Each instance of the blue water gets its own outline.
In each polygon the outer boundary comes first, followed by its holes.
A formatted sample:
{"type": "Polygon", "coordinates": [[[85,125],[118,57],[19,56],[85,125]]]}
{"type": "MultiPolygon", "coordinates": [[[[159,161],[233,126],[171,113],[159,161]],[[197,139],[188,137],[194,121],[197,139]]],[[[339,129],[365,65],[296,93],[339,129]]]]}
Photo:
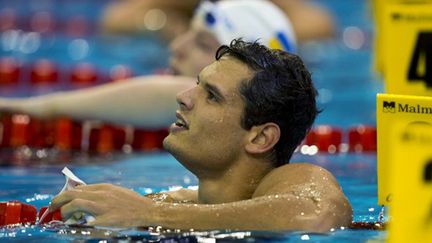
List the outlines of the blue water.
{"type": "MultiPolygon", "coordinates": [[[[324,0],[318,2],[327,7],[335,16],[339,31],[335,40],[318,43],[310,43],[300,47],[299,52],[313,73],[313,77],[320,94],[318,102],[323,111],[317,120],[316,124],[328,124],[346,129],[358,124],[367,124],[375,126],[375,93],[382,91],[382,82],[371,71],[372,52],[371,47],[373,28],[367,2],[362,0],[348,0],[342,1],[324,0]],[[348,27],[354,27],[362,32],[366,40],[359,48],[353,48],[343,40],[344,32],[348,27]]],[[[386,231],[338,229],[327,234],[318,234],[262,232],[230,232],[222,231],[177,233],[149,231],[137,229],[103,229],[49,228],[33,226],[20,228],[0,229],[0,240],[42,242],[66,242],[83,240],[93,242],[105,239],[113,241],[119,240],[168,241],[194,242],[200,239],[213,238],[225,240],[252,241],[271,241],[298,242],[302,241],[323,242],[364,242],[370,240],[384,241],[386,237],[386,231]]],[[[97,158],[78,157],[67,166],[87,183],[96,183],[107,182],[131,188],[142,194],[167,190],[175,186],[189,187],[197,185],[196,178],[175,161],[169,154],[164,153],[142,154],[137,153],[128,155],[101,156],[97,158]]],[[[330,155],[320,154],[313,156],[295,154],[293,161],[308,161],[324,167],[331,171],[337,178],[353,206],[354,212],[354,221],[376,222],[381,209],[377,204],[376,154],[342,154],[330,155]]],[[[159,68],[166,66],[168,53],[165,43],[156,41],[154,36],[142,36],[137,38],[113,37],[103,37],[95,32],[84,38],[90,48],[89,54],[79,60],[95,63],[102,69],[107,70],[115,64],[126,64],[132,67],[136,74],[148,74],[159,68]]],[[[17,200],[34,205],[39,208],[48,204],[50,200],[63,186],[64,179],[60,172],[65,164],[46,163],[42,160],[25,166],[0,166],[0,201],[17,200]]],[[[24,54],[18,49],[7,49],[3,44],[0,52],[0,56],[13,56],[18,58],[25,64],[40,58],[49,58],[56,61],[63,67],[67,67],[78,61],[72,59],[67,47],[74,39],[59,33],[51,42],[43,42],[37,52],[24,54]]],[[[56,17],[66,18],[77,13],[83,14],[95,23],[102,8],[107,1],[73,1],[63,0],[58,2],[66,12],[56,17]]],[[[26,16],[37,8],[42,8],[23,0],[11,1],[0,0],[0,7],[7,6],[15,8],[20,16],[26,16]]],[[[47,9],[53,8],[53,1],[45,0],[47,9]]]]}
{"type": "MultiPolygon", "coordinates": [[[[68,167],[72,170],[82,179],[88,183],[96,183],[107,182],[131,188],[142,194],[166,190],[178,186],[187,187],[196,185],[197,181],[195,177],[181,166],[173,157],[166,153],[156,153],[152,154],[135,154],[119,159],[88,165],[69,164],[68,167]]],[[[376,205],[376,160],[375,155],[357,155],[351,154],[307,156],[296,154],[292,161],[309,161],[329,169],[338,179],[341,185],[352,204],[354,209],[354,221],[371,222],[376,222],[381,208],[376,205]]],[[[40,207],[47,205],[52,197],[64,185],[64,177],[59,173],[64,165],[52,165],[36,164],[32,166],[3,168],[0,171],[0,183],[2,187],[0,194],[0,200],[19,200],[40,207]]],[[[364,241],[368,239],[384,239],[386,232],[369,230],[350,230],[346,229],[324,234],[313,234],[295,233],[253,232],[254,235],[246,237],[252,239],[269,238],[269,240],[294,242],[307,236],[311,240],[322,242],[364,241]]],[[[76,233],[70,233],[71,229],[65,228],[64,230],[37,227],[33,226],[25,228],[0,229],[0,237],[17,240],[71,240],[84,239],[89,240],[102,237],[95,229],[84,229],[85,232],[91,232],[91,235],[82,234],[81,229],[72,229],[76,233]]],[[[148,241],[151,237],[147,231],[134,229],[108,229],[120,237],[125,237],[131,234],[148,241]]],[[[218,237],[208,232],[200,232],[208,237],[218,237]]],[[[170,237],[166,234],[160,234],[156,237],[170,237]]],[[[223,231],[217,234],[228,234],[223,231]]],[[[104,236],[110,239],[113,235],[104,236]]],[[[106,228],[98,231],[106,232],[106,228]]],[[[180,237],[177,233],[174,237],[180,237]]]]}

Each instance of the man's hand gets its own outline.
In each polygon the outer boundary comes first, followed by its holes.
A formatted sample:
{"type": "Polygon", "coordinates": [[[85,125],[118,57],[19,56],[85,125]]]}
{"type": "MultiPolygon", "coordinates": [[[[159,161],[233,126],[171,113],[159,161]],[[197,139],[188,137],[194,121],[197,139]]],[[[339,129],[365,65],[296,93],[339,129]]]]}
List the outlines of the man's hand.
{"type": "Polygon", "coordinates": [[[78,212],[89,214],[95,217],[95,221],[90,222],[89,225],[112,226],[119,226],[123,227],[134,226],[145,226],[153,224],[149,220],[154,212],[152,209],[154,202],[150,199],[144,197],[128,189],[108,184],[93,184],[95,185],[79,186],[72,190],[62,193],[54,198],[50,207],[51,212],[61,208],[62,218],[66,220],[78,212]]]}

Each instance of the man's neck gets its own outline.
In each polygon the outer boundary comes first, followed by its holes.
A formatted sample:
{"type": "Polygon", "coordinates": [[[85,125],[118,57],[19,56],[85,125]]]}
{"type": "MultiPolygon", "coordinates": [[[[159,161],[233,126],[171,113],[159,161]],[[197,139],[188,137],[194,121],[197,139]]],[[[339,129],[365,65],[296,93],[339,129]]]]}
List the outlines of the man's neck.
{"type": "Polygon", "coordinates": [[[199,203],[212,204],[224,203],[242,200],[250,199],[255,191],[261,180],[272,169],[271,162],[267,161],[248,161],[241,163],[237,163],[220,175],[221,176],[210,178],[199,178],[199,184],[198,199],[199,203]]]}

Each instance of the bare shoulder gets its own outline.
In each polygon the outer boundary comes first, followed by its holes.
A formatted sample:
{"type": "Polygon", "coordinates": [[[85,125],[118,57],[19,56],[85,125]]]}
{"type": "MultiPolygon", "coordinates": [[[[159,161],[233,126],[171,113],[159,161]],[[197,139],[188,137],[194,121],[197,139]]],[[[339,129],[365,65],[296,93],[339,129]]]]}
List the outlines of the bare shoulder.
{"type": "Polygon", "coordinates": [[[301,202],[297,209],[301,209],[305,212],[310,212],[323,228],[331,228],[337,226],[346,226],[350,224],[352,219],[352,208],[347,198],[333,175],[325,169],[316,165],[305,163],[295,163],[282,166],[273,170],[263,178],[253,195],[254,198],[271,195],[284,195],[288,197],[295,198],[301,202]]]}
{"type": "Polygon", "coordinates": [[[330,172],[323,168],[319,166],[307,163],[293,163],[291,164],[284,165],[275,169],[265,176],[255,191],[254,196],[261,196],[271,194],[281,193],[286,192],[286,190],[292,191],[292,189],[298,186],[305,185],[313,185],[329,187],[337,190],[341,190],[334,176],[330,172]]]}

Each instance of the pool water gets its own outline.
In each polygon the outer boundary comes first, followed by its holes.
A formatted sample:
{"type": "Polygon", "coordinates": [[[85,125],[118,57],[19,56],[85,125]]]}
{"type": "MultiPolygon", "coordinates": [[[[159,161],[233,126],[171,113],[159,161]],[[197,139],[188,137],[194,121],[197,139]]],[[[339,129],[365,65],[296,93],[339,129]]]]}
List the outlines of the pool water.
{"type": "MultiPolygon", "coordinates": [[[[152,240],[156,238],[166,240],[178,237],[192,238],[201,237],[230,238],[243,237],[256,240],[265,239],[272,241],[293,241],[307,239],[323,242],[365,241],[369,239],[385,239],[385,231],[337,229],[327,234],[284,233],[266,232],[228,232],[224,231],[200,232],[188,232],[180,234],[154,232],[150,234],[147,230],[129,229],[72,229],[64,227],[52,228],[33,227],[4,229],[0,229],[0,238],[19,240],[42,240],[65,241],[82,239],[90,240],[116,237],[120,239],[130,237],[134,239],[152,240]]],[[[172,189],[179,186],[184,187],[195,186],[197,182],[195,177],[181,166],[173,157],[166,153],[135,154],[119,159],[95,164],[79,165],[69,164],[68,166],[75,174],[88,183],[95,183],[108,182],[131,188],[142,194],[172,189]]],[[[354,221],[371,222],[377,222],[381,208],[376,205],[376,159],[375,155],[359,155],[351,154],[307,156],[297,154],[292,161],[309,161],[329,169],[338,179],[354,208],[354,221]]],[[[64,185],[64,178],[60,172],[64,165],[54,165],[36,164],[32,166],[1,168],[0,173],[0,184],[2,185],[1,200],[17,200],[34,205],[39,208],[47,205],[52,197],[64,185]]]]}
{"type": "MultiPolygon", "coordinates": [[[[324,0],[318,2],[328,7],[333,12],[339,29],[336,40],[318,43],[309,43],[300,47],[299,54],[303,56],[313,74],[313,78],[320,93],[318,101],[323,112],[318,118],[315,124],[328,124],[345,130],[360,123],[375,126],[375,93],[382,91],[382,82],[371,72],[371,48],[372,24],[367,2],[362,0],[348,0],[342,1],[324,0]],[[359,37],[353,40],[352,36],[359,37]]],[[[349,242],[384,241],[386,237],[386,231],[366,230],[337,229],[326,234],[310,234],[299,232],[242,232],[220,231],[198,232],[169,232],[157,229],[147,230],[143,229],[81,228],[60,226],[50,227],[31,226],[0,229],[0,241],[64,242],[77,241],[97,242],[101,240],[112,241],[122,240],[176,242],[212,242],[216,239],[223,241],[236,240],[240,241],[327,242],[349,242]]],[[[74,160],[67,165],[76,175],[88,183],[111,183],[131,188],[142,194],[169,190],[179,186],[183,187],[196,186],[198,180],[166,152],[103,155],[96,158],[74,160]]],[[[354,212],[354,221],[371,222],[378,221],[381,209],[377,202],[376,153],[358,154],[350,153],[306,155],[295,153],[292,162],[309,162],[317,164],[331,171],[337,178],[353,206],[354,212]]],[[[47,205],[52,197],[60,190],[64,183],[64,178],[60,172],[66,164],[46,163],[42,160],[23,166],[11,165],[2,161],[0,169],[0,201],[17,200],[34,205],[38,208],[47,205]]],[[[137,39],[99,37],[97,34],[86,37],[92,51],[85,59],[106,68],[121,62],[126,62],[136,70],[140,70],[135,74],[144,74],[166,65],[167,52],[162,43],[155,44],[153,36],[141,37],[137,39]],[[149,62],[157,57],[157,62],[149,62]],[[146,54],[138,56],[137,52],[146,54]],[[141,58],[146,56],[150,59],[141,58]]],[[[63,65],[69,65],[71,61],[58,53],[68,52],[63,50],[65,42],[69,41],[68,37],[58,37],[51,48],[40,48],[44,51],[23,56],[16,51],[2,48],[1,56],[12,55],[22,57],[26,62],[48,55],[63,65]]],[[[77,11],[84,10],[89,16],[93,16],[107,1],[91,1],[92,10],[80,5],[84,1],[78,1],[77,11]]],[[[25,2],[18,1],[14,8],[21,9],[25,2]]],[[[0,1],[0,6],[8,5],[8,1],[0,1]]],[[[70,4],[70,1],[62,0],[62,4],[70,4]]]]}

